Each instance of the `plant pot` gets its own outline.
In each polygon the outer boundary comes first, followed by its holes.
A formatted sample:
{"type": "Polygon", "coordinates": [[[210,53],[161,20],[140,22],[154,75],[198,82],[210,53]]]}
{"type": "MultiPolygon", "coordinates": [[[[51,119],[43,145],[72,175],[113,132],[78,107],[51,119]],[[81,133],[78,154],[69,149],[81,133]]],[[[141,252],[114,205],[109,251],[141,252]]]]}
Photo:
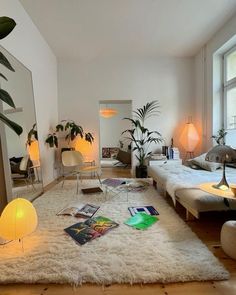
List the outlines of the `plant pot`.
{"type": "Polygon", "coordinates": [[[143,165],[144,166],[136,166],[136,178],[147,178],[147,166],[143,165]]]}

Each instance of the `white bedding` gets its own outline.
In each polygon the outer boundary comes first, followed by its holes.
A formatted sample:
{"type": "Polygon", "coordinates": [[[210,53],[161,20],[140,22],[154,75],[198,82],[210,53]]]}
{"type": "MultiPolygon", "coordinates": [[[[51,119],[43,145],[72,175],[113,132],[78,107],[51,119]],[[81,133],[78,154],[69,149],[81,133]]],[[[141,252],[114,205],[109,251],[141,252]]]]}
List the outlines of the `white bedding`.
{"type": "MultiPolygon", "coordinates": [[[[160,166],[155,166],[149,167],[150,174],[152,178],[155,173],[157,178],[160,174],[160,176],[165,183],[166,190],[171,197],[175,205],[176,201],[175,195],[177,190],[187,188],[197,188],[198,185],[205,182],[218,182],[221,180],[223,171],[221,168],[213,172],[211,172],[204,170],[198,170],[192,169],[183,165],[177,165],[173,166],[169,165],[164,165],[160,166]]],[[[229,183],[236,183],[236,169],[232,168],[226,167],[226,178],[229,183]]]]}

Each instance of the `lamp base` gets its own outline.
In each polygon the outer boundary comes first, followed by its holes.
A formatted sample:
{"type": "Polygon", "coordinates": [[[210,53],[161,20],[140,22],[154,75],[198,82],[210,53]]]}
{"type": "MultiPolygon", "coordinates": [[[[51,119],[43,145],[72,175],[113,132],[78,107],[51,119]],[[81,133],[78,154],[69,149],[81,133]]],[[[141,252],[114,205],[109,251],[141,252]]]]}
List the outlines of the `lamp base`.
{"type": "Polygon", "coordinates": [[[194,158],[194,152],[192,151],[186,151],[185,160],[191,159],[194,158]]]}
{"type": "Polygon", "coordinates": [[[229,185],[226,179],[223,177],[221,181],[220,182],[220,183],[212,185],[213,188],[217,189],[222,190],[224,191],[229,189],[229,185]]]}
{"type": "Polygon", "coordinates": [[[226,179],[225,172],[225,161],[223,164],[223,175],[221,180],[219,184],[215,185],[213,185],[213,188],[219,189],[225,191],[229,189],[229,185],[226,179]]]}

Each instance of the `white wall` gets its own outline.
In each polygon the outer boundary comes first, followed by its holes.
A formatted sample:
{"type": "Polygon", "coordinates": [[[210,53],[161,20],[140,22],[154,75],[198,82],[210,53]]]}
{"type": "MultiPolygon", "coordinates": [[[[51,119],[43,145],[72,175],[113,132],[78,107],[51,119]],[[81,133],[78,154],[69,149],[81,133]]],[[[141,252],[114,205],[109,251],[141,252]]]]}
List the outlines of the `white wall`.
{"type": "Polygon", "coordinates": [[[11,17],[16,21],[17,25],[10,35],[1,41],[1,45],[27,67],[32,73],[34,95],[35,101],[37,125],[38,129],[41,155],[41,162],[43,173],[43,180],[45,186],[52,181],[54,177],[53,165],[54,159],[54,151],[48,148],[44,143],[46,137],[50,126],[56,124],[58,120],[57,82],[57,61],[55,56],[26,12],[18,0],[0,0],[1,14],[11,17]]]}
{"type": "Polygon", "coordinates": [[[166,144],[170,144],[171,137],[174,137],[174,142],[176,146],[180,146],[178,139],[179,135],[188,116],[193,114],[194,107],[193,104],[194,100],[193,77],[194,66],[192,58],[173,58],[161,57],[157,58],[127,57],[107,57],[84,62],[60,61],[58,71],[59,99],[59,115],[60,119],[72,119],[81,124],[85,129],[93,132],[95,136],[94,151],[94,157],[98,162],[99,150],[99,100],[132,100],[132,104],[133,110],[155,99],[159,99],[161,114],[156,118],[151,118],[148,122],[149,127],[160,132],[166,140],[166,144]]]}
{"type": "MultiPolygon", "coordinates": [[[[202,118],[203,143],[202,148],[205,151],[209,149],[212,145],[211,136],[218,130],[222,123],[221,121],[222,117],[222,105],[220,99],[220,95],[222,98],[222,88],[220,88],[222,84],[220,80],[221,73],[218,73],[222,70],[221,68],[219,59],[224,52],[236,43],[236,15],[234,15],[206,44],[195,57],[195,81],[196,87],[195,91],[196,95],[196,117],[202,118]],[[204,75],[204,80],[201,79],[204,75]]],[[[236,131],[230,131],[226,139],[226,143],[236,145],[236,131]]]]}

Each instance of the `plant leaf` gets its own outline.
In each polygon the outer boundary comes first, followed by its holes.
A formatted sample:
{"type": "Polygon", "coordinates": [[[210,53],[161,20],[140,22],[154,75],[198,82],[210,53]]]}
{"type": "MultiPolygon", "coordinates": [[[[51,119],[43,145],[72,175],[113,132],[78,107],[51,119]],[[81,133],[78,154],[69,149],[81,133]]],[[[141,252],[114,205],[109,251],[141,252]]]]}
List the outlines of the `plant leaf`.
{"type": "Polygon", "coordinates": [[[5,116],[1,113],[0,114],[0,120],[13,130],[17,135],[20,135],[23,131],[22,127],[16,123],[10,120],[5,116]]]}
{"type": "Polygon", "coordinates": [[[151,101],[153,102],[148,103],[141,108],[138,108],[137,111],[133,111],[133,112],[136,116],[138,118],[143,122],[144,122],[144,120],[150,117],[159,113],[158,109],[160,106],[159,107],[159,102],[157,100],[151,101]]]}
{"type": "Polygon", "coordinates": [[[53,137],[55,146],[56,146],[57,149],[58,147],[58,140],[57,136],[54,135],[53,137]]]}
{"type": "Polygon", "coordinates": [[[87,133],[85,133],[85,140],[89,142],[91,145],[92,143],[94,140],[94,139],[93,135],[89,132],[87,133]]]}
{"type": "Polygon", "coordinates": [[[37,141],[38,139],[38,133],[36,129],[34,132],[34,136],[37,141]]]}
{"type": "Polygon", "coordinates": [[[0,72],[0,76],[6,80],[7,81],[9,80],[1,73],[0,72]]]}
{"type": "Polygon", "coordinates": [[[63,131],[64,127],[62,124],[58,124],[56,127],[56,132],[63,131]]]}
{"type": "Polygon", "coordinates": [[[6,37],[14,28],[16,26],[16,22],[11,18],[5,16],[1,16],[3,17],[0,17],[0,39],[2,39],[6,37]]]}
{"type": "Polygon", "coordinates": [[[68,130],[66,129],[70,128],[70,122],[67,122],[65,126],[65,130],[68,130]]]}
{"type": "Polygon", "coordinates": [[[4,65],[5,67],[14,72],[15,72],[14,68],[13,68],[8,60],[2,53],[1,51],[0,54],[0,64],[4,65]]]}
{"type": "Polygon", "coordinates": [[[11,97],[8,92],[2,89],[0,89],[0,100],[4,101],[6,103],[10,106],[14,108],[15,108],[15,105],[11,97]]]}

